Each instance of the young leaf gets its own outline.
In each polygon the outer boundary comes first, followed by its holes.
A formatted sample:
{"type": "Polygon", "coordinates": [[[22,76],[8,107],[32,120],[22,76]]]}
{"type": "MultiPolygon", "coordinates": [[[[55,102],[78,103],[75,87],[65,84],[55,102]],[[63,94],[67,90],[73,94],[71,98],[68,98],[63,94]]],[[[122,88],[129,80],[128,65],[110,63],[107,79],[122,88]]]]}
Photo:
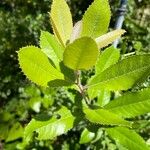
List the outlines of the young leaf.
{"type": "Polygon", "coordinates": [[[18,53],[19,60],[20,66],[26,76],[32,81],[39,85],[43,86],[47,86],[47,83],[50,81],[57,79],[63,80],[64,79],[64,75],[58,71],[50,64],[48,59],[44,53],[38,48],[33,46],[28,46],[30,47],[25,47],[20,49],[18,53]]]}
{"type": "Polygon", "coordinates": [[[119,29],[112,31],[105,34],[95,39],[95,40],[97,44],[99,49],[105,47],[110,44],[115,40],[125,33],[125,30],[119,29]]]}
{"type": "Polygon", "coordinates": [[[82,30],[82,21],[78,21],[74,26],[73,29],[70,40],[70,44],[71,43],[78,38],[79,38],[82,30]]]}
{"type": "Polygon", "coordinates": [[[48,57],[49,58],[51,59],[57,68],[59,68],[59,62],[62,61],[63,57],[64,48],[60,45],[54,36],[48,32],[44,31],[41,31],[40,41],[40,45],[41,49],[48,57]]]}
{"type": "Polygon", "coordinates": [[[109,0],[95,0],[89,8],[88,8],[83,17],[83,28],[81,36],[88,36],[94,38],[96,38],[101,35],[107,32],[110,20],[111,13],[110,11],[110,7],[108,1],[109,0]]]}
{"type": "Polygon", "coordinates": [[[53,3],[52,4],[50,16],[53,29],[55,35],[59,40],[63,46],[65,46],[67,42],[70,38],[72,32],[73,26],[71,14],[68,6],[66,2],[64,1],[66,0],[53,0],[53,3]]]}
{"type": "Polygon", "coordinates": [[[97,74],[102,72],[112,65],[118,62],[120,55],[120,54],[119,50],[113,47],[113,46],[109,46],[111,47],[106,48],[99,57],[99,58],[95,66],[96,75],[97,74]]]}
{"type": "MultiPolygon", "coordinates": [[[[58,136],[65,133],[72,128],[73,128],[74,118],[71,113],[66,107],[62,107],[59,111],[54,114],[60,115],[59,116],[59,118],[58,118],[55,116],[45,121],[32,119],[30,123],[29,123],[25,129],[25,134],[24,132],[25,139],[29,139],[29,138],[35,130],[38,134],[38,139],[41,140],[48,140],[48,139],[52,140],[58,136]]],[[[43,117],[42,118],[43,120],[43,117]]]]}
{"type": "Polygon", "coordinates": [[[150,56],[148,53],[147,55],[135,56],[130,57],[123,60],[122,60],[116,64],[108,68],[104,71],[101,73],[97,75],[92,78],[91,79],[88,84],[89,88],[91,87],[94,88],[102,88],[110,90],[126,90],[132,87],[140,78],[147,77],[150,73],[150,56]]]}
{"type": "Polygon", "coordinates": [[[86,69],[86,70],[90,68],[95,64],[99,54],[99,51],[97,46],[95,42],[92,38],[87,37],[83,37],[81,38],[76,40],[72,43],[67,46],[64,53],[63,61],[65,65],[74,70],[86,69]]]}
{"type": "Polygon", "coordinates": [[[84,108],[84,112],[85,116],[90,122],[98,124],[107,125],[113,125],[126,126],[131,127],[131,123],[125,120],[124,120],[115,114],[112,113],[107,110],[103,109],[92,109],[84,108]]]}
{"type": "Polygon", "coordinates": [[[144,114],[150,112],[150,89],[145,89],[145,90],[135,93],[128,93],[112,101],[108,104],[105,107],[105,108],[114,113],[122,117],[126,118],[135,117],[135,116],[144,114]]]}
{"type": "Polygon", "coordinates": [[[80,144],[83,144],[91,142],[94,138],[95,137],[95,133],[88,131],[88,130],[86,127],[82,132],[80,139],[80,144]]]}
{"type": "Polygon", "coordinates": [[[124,127],[117,127],[113,128],[107,129],[106,130],[111,137],[117,142],[118,142],[123,146],[129,150],[150,150],[143,139],[134,131],[124,127]]]}

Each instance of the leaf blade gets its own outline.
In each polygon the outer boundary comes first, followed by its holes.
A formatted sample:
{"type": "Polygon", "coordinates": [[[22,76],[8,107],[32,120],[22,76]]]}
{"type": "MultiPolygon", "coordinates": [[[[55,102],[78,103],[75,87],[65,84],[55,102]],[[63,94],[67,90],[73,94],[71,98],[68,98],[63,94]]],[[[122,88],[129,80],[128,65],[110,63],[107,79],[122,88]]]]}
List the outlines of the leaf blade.
{"type": "Polygon", "coordinates": [[[150,73],[149,71],[150,67],[150,63],[149,65],[150,59],[150,55],[148,54],[146,55],[133,56],[128,58],[127,58],[108,68],[104,71],[101,73],[97,75],[92,78],[91,79],[88,84],[89,88],[93,86],[93,88],[104,88],[110,90],[126,90],[130,88],[141,78],[143,78],[144,75],[148,76],[150,73]]]}
{"type": "Polygon", "coordinates": [[[54,32],[55,36],[57,37],[63,46],[65,46],[67,42],[70,38],[73,27],[72,19],[71,15],[70,10],[65,0],[53,0],[53,3],[52,3],[50,16],[52,25],[54,32]]]}
{"type": "Polygon", "coordinates": [[[105,34],[95,39],[95,40],[98,45],[98,47],[99,49],[107,46],[117,39],[126,32],[126,31],[122,29],[118,29],[113,31],[112,31],[105,34]]]}
{"type": "Polygon", "coordinates": [[[61,43],[58,43],[56,39],[53,35],[48,32],[44,31],[41,31],[40,41],[40,45],[41,49],[47,56],[47,57],[51,59],[57,68],[59,68],[59,62],[62,61],[63,57],[64,48],[59,44],[61,43]]]}
{"type": "Polygon", "coordinates": [[[106,130],[109,135],[114,139],[115,139],[115,141],[120,143],[122,145],[129,150],[137,149],[140,150],[149,150],[149,149],[145,142],[135,131],[128,129],[124,127],[114,127],[116,128],[106,129],[106,130]]]}
{"type": "Polygon", "coordinates": [[[122,117],[127,118],[135,117],[135,116],[144,114],[150,112],[150,89],[146,89],[144,90],[139,92],[133,93],[128,93],[112,101],[108,104],[105,106],[105,110],[106,109],[122,117]]]}
{"type": "Polygon", "coordinates": [[[55,137],[65,133],[73,127],[74,118],[71,113],[66,107],[63,107],[56,113],[59,114],[61,118],[60,119],[56,119],[56,117],[52,117],[52,118],[46,121],[40,121],[33,119],[31,121],[25,129],[25,135],[24,133],[25,139],[29,139],[27,138],[30,137],[34,130],[35,131],[38,133],[38,139],[41,140],[45,140],[49,139],[53,140],[55,137]]]}
{"type": "Polygon", "coordinates": [[[91,68],[96,62],[97,58],[98,58],[99,52],[98,48],[95,42],[92,38],[87,37],[83,37],[81,38],[76,40],[72,43],[67,46],[64,53],[63,60],[64,64],[68,67],[74,70],[87,69],[91,68]]]}
{"type": "Polygon", "coordinates": [[[93,109],[84,108],[84,112],[85,116],[89,121],[97,124],[108,125],[113,125],[126,126],[131,127],[131,123],[117,116],[117,115],[110,112],[105,109],[99,109],[91,110],[93,109]]]}
{"type": "Polygon", "coordinates": [[[110,11],[110,7],[108,1],[109,0],[95,0],[89,7],[85,13],[82,20],[83,20],[83,28],[81,36],[88,36],[94,38],[96,38],[101,35],[107,32],[110,20],[111,13],[110,11]]]}
{"type": "Polygon", "coordinates": [[[50,64],[48,59],[44,53],[38,48],[33,46],[27,46],[29,47],[24,47],[19,50],[18,54],[18,58],[20,66],[26,76],[32,81],[39,85],[43,86],[47,86],[47,83],[52,80],[59,79],[63,80],[65,76],[58,71],[50,64]]]}

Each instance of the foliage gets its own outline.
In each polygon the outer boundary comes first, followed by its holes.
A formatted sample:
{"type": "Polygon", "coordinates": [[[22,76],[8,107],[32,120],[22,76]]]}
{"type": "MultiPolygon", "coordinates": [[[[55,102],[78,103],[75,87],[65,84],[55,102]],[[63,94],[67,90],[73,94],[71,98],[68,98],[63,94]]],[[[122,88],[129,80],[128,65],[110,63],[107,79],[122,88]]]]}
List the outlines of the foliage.
{"type": "MultiPolygon", "coordinates": [[[[117,142],[116,144],[110,139],[105,131],[103,126],[99,125],[93,126],[87,119],[83,120],[78,124],[78,120],[84,118],[79,108],[81,107],[81,95],[77,96],[79,93],[75,91],[79,89],[75,86],[71,87],[63,87],[55,89],[36,86],[33,84],[25,85],[29,83],[23,76],[18,67],[17,55],[16,50],[25,45],[39,45],[38,38],[39,40],[40,30],[47,30],[51,32],[49,25],[49,15],[48,13],[51,1],[45,0],[41,3],[39,0],[27,1],[7,0],[0,3],[0,14],[1,18],[0,31],[1,35],[0,50],[0,73],[1,71],[0,80],[1,81],[0,88],[0,96],[1,100],[0,103],[1,107],[0,112],[1,117],[0,122],[0,138],[3,144],[4,149],[17,149],[40,149],[88,149],[86,148],[95,149],[96,146],[99,149],[126,149],[117,142]],[[18,129],[24,128],[31,119],[31,118],[35,118],[37,122],[40,115],[49,116],[53,116],[57,119],[59,119],[58,110],[62,105],[70,109],[72,114],[75,116],[75,125],[73,129],[68,131],[68,133],[58,137],[54,140],[43,141],[43,140],[38,141],[36,138],[38,134],[34,134],[30,144],[26,145],[28,143],[22,143],[22,130],[15,130],[17,124],[22,125],[18,129]],[[80,134],[86,127],[87,131],[83,138],[87,135],[87,141],[82,140],[81,145],[79,144],[80,134]],[[92,138],[88,138],[89,134],[91,134],[92,138]],[[8,136],[9,134],[9,139],[7,142],[8,136]],[[16,133],[15,135],[10,133],[16,133]]],[[[137,20],[137,8],[142,9],[146,8],[147,1],[141,0],[143,1],[130,1],[128,17],[125,21],[124,27],[127,32],[124,38],[125,42],[121,43],[121,53],[136,52],[137,55],[148,51],[149,47],[148,30],[147,26],[140,25],[140,29],[135,23],[137,20]]],[[[73,71],[67,68],[63,64],[59,65],[59,62],[63,57],[59,50],[63,50],[64,48],[56,39],[53,35],[47,32],[43,31],[40,38],[45,38],[44,43],[40,43],[40,48],[48,57],[52,66],[65,74],[65,77],[69,75],[69,80],[75,78],[76,74],[74,75],[73,71]]],[[[102,89],[100,90],[94,90],[94,94],[88,91],[88,95],[93,94],[90,98],[92,103],[102,107],[106,105],[110,100],[122,95],[127,91],[119,91],[113,92],[102,89]]],[[[141,134],[148,143],[149,135],[149,115],[143,115],[145,116],[136,117],[129,120],[135,121],[134,126],[137,132],[141,134]]],[[[79,20],[91,1],[79,1],[74,0],[70,1],[67,1],[70,6],[74,21],[74,23],[79,20]]],[[[101,57],[106,53],[108,57],[107,51],[102,49],[102,53],[99,57],[99,64],[106,64],[103,71],[118,61],[119,57],[122,59],[125,55],[118,56],[119,49],[110,51],[114,51],[114,57],[110,57],[108,62],[106,57],[101,57]],[[111,59],[115,57],[116,55],[116,59],[111,59]]],[[[94,72],[82,70],[80,77],[84,86],[87,82],[86,81],[94,72]]],[[[80,35],[81,29],[79,25],[80,30],[76,29],[72,36],[75,37],[72,41],[70,38],[70,44],[80,35]]],[[[143,84],[132,89],[130,91],[140,91],[140,89],[149,85],[148,81],[143,84]]],[[[113,12],[118,7],[117,5],[118,1],[110,1],[113,12]]],[[[113,13],[111,20],[110,28],[114,26],[115,17],[113,13]]],[[[59,86],[65,84],[59,81],[59,86]]],[[[55,85],[51,82],[50,86],[55,85]]],[[[100,74],[100,70],[96,69],[100,74]]],[[[142,109],[141,113],[145,113],[142,109]]],[[[1,141],[0,143],[0,149],[1,147],[1,141]]]]}
{"type": "MultiPolygon", "coordinates": [[[[62,63],[75,74],[75,81],[70,82],[73,84],[72,89],[80,93],[80,99],[77,100],[82,101],[79,107],[74,100],[72,108],[65,108],[61,106],[58,112],[55,110],[51,117],[48,116],[47,120],[39,120],[35,118],[29,123],[25,129],[23,145],[26,145],[31,140],[33,131],[37,132],[39,140],[53,139],[62,134],[65,134],[69,130],[84,121],[87,126],[88,122],[93,124],[92,127],[95,125],[101,125],[104,129],[106,124],[112,128],[106,130],[114,140],[119,141],[119,145],[125,146],[128,150],[132,149],[130,141],[126,143],[121,136],[126,136],[129,132],[127,128],[128,127],[132,129],[134,126],[134,120],[128,121],[124,119],[130,116],[123,114],[123,116],[114,112],[112,108],[111,112],[106,108],[111,108],[111,103],[114,103],[116,107],[124,107],[123,95],[119,97],[120,103],[114,102],[118,100],[113,100],[110,102],[103,108],[96,106],[97,103],[92,104],[86,92],[88,89],[92,88],[97,91],[102,89],[110,91],[127,90],[131,88],[138,83],[144,81],[150,74],[149,69],[150,55],[146,55],[132,56],[126,59],[122,59],[115,64],[108,61],[111,65],[99,73],[94,75],[86,85],[82,85],[80,74],[80,71],[90,69],[94,65],[98,65],[102,63],[96,63],[99,55],[98,48],[100,41],[104,43],[110,41],[108,44],[110,43],[124,32],[115,31],[101,36],[101,30],[95,30],[99,24],[100,19],[97,20],[97,25],[91,17],[85,17],[89,14],[93,16],[95,12],[98,12],[99,7],[95,7],[98,1],[95,0],[85,13],[83,17],[83,23],[80,36],[70,44],[69,42],[71,37],[72,21],[67,4],[64,0],[58,2],[53,0],[50,16],[54,34],[57,40],[61,43],[65,50],[60,52],[63,53],[63,60],[59,60],[60,65],[62,63]],[[84,32],[87,27],[94,30],[94,35],[100,39],[104,40],[97,40],[93,34],[84,32]],[[60,4],[64,11],[64,17],[60,18],[60,4]],[[115,133],[117,129],[124,132],[116,135],[115,133]],[[74,112],[74,108],[78,110],[78,115],[74,112]],[[67,25],[64,19],[65,16],[67,19],[67,25]],[[55,118],[55,113],[58,114],[58,118],[55,118]],[[94,29],[92,25],[88,24],[94,24],[94,29]],[[83,37],[85,33],[87,37],[83,37]],[[123,126],[119,128],[115,126],[123,126]]],[[[21,48],[18,53],[20,66],[27,77],[33,82],[39,85],[52,87],[52,84],[46,84],[52,82],[56,86],[66,86],[65,79],[67,79],[67,74],[66,69],[64,72],[55,67],[58,62],[52,59],[48,60],[46,53],[43,53],[42,50],[33,46],[21,48]]],[[[147,107],[138,107],[135,105],[130,105],[132,111],[136,110],[135,116],[141,114],[148,112],[147,107]]],[[[145,142],[143,140],[136,132],[132,131],[136,141],[143,144],[142,149],[149,149],[145,142]]],[[[105,0],[105,8],[101,10],[101,14],[100,18],[105,18],[105,10],[110,10],[109,5],[107,0],[105,0]]],[[[139,92],[138,94],[133,93],[128,95],[128,99],[134,99],[140,94],[144,96],[140,99],[147,99],[145,94],[139,92]]],[[[102,22],[108,31],[109,19],[107,19],[102,22]]],[[[40,41],[40,43],[44,43],[48,40],[44,38],[40,38],[40,40],[47,40],[45,41],[40,41]]],[[[51,48],[51,50],[56,57],[57,53],[51,48]]],[[[101,44],[100,48],[107,46],[101,44]]],[[[105,54],[100,57],[105,57],[105,54]]],[[[146,102],[149,106],[149,101],[146,102]]],[[[109,17],[109,12],[107,12],[107,13],[109,17]]],[[[118,112],[120,112],[119,108],[118,112]]]]}

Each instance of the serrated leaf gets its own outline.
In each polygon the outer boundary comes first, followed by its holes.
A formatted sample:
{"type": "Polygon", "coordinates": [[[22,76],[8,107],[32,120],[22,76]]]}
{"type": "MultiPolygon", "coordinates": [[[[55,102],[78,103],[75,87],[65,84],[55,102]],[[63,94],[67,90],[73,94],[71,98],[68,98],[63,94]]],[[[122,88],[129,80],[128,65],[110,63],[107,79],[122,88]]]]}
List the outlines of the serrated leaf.
{"type": "Polygon", "coordinates": [[[83,20],[79,21],[74,25],[73,30],[71,35],[70,42],[71,43],[75,40],[80,37],[82,29],[82,21],[83,20]]]}
{"type": "Polygon", "coordinates": [[[53,3],[52,3],[50,16],[53,29],[55,35],[59,40],[63,46],[65,46],[67,42],[70,38],[72,32],[73,26],[71,14],[68,6],[65,0],[53,0],[53,3]]]}
{"type": "Polygon", "coordinates": [[[107,129],[106,130],[111,137],[117,142],[118,142],[123,146],[129,150],[150,150],[143,139],[134,131],[124,127],[117,127],[113,128],[107,129]]]}
{"type": "Polygon", "coordinates": [[[127,58],[108,68],[104,71],[101,73],[97,75],[92,78],[91,79],[88,84],[89,88],[91,87],[97,89],[102,88],[110,90],[126,90],[132,87],[137,81],[146,76],[147,77],[150,73],[150,55],[148,54],[146,55],[133,56],[128,58],[127,58]]]}
{"type": "Polygon", "coordinates": [[[112,31],[105,34],[95,39],[95,40],[97,44],[99,49],[107,46],[117,39],[126,32],[124,31],[126,30],[118,29],[113,31],[112,31]]]}
{"type": "Polygon", "coordinates": [[[91,132],[86,128],[82,131],[79,143],[82,144],[88,143],[94,139],[95,135],[95,133],[91,132]]]}
{"type": "Polygon", "coordinates": [[[54,116],[45,121],[44,120],[42,121],[34,119],[32,119],[30,123],[29,123],[25,129],[25,135],[24,133],[25,139],[29,139],[34,131],[38,133],[38,139],[41,140],[48,140],[48,139],[52,140],[58,136],[65,133],[72,128],[73,128],[74,118],[71,113],[66,107],[62,107],[59,111],[54,114],[60,115],[59,116],[58,120],[56,116],[54,116]]]}
{"type": "Polygon", "coordinates": [[[44,53],[38,48],[33,46],[28,46],[30,47],[24,47],[20,49],[18,53],[19,61],[20,66],[25,75],[32,81],[39,85],[43,86],[47,86],[47,83],[50,81],[57,79],[63,80],[64,79],[64,75],[58,71],[50,64],[48,59],[44,53]]]}
{"type": "Polygon", "coordinates": [[[6,140],[6,142],[14,141],[15,140],[19,138],[22,138],[23,136],[24,129],[23,128],[19,122],[18,122],[14,124],[10,130],[8,134],[8,136],[6,140]]]}
{"type": "Polygon", "coordinates": [[[54,36],[48,32],[44,31],[41,31],[40,41],[40,45],[41,49],[48,57],[49,58],[51,59],[57,68],[59,68],[59,62],[62,61],[63,57],[64,48],[60,45],[54,36]]]}
{"type": "Polygon", "coordinates": [[[99,57],[99,58],[95,66],[96,75],[97,74],[102,72],[112,65],[118,62],[120,55],[120,54],[119,50],[113,47],[113,46],[109,46],[111,47],[106,48],[99,57]]]}
{"type": "Polygon", "coordinates": [[[113,125],[126,126],[131,127],[131,123],[121,118],[115,114],[112,113],[107,110],[103,109],[92,109],[84,108],[84,112],[85,116],[90,122],[98,124],[107,125],[113,125]]]}
{"type": "MultiPolygon", "coordinates": [[[[99,58],[95,66],[95,70],[96,74],[98,74],[102,72],[112,65],[116,63],[117,63],[118,59],[119,61],[120,54],[119,50],[113,47],[113,46],[109,46],[111,47],[106,48],[99,57],[99,58]]],[[[96,97],[98,97],[98,101],[97,103],[101,106],[103,106],[109,102],[110,98],[110,91],[102,89],[96,89],[93,87],[94,88],[89,88],[88,90],[88,94],[91,100],[92,99],[96,97]]]]}
{"type": "Polygon", "coordinates": [[[146,89],[144,90],[139,92],[133,93],[128,93],[115,99],[105,106],[105,110],[106,109],[122,117],[126,118],[135,117],[135,116],[144,114],[150,112],[150,89],[146,89]]]}
{"type": "Polygon", "coordinates": [[[87,37],[83,37],[81,38],[76,40],[72,43],[67,46],[64,53],[63,60],[64,64],[70,68],[74,70],[86,69],[86,70],[90,68],[95,64],[99,54],[99,51],[97,46],[95,42],[92,38],[87,37]]]}
{"type": "Polygon", "coordinates": [[[110,8],[108,0],[95,0],[89,7],[85,13],[82,20],[83,20],[83,28],[81,36],[88,36],[94,38],[96,38],[101,35],[107,32],[110,20],[111,12],[110,13],[110,8]]]}

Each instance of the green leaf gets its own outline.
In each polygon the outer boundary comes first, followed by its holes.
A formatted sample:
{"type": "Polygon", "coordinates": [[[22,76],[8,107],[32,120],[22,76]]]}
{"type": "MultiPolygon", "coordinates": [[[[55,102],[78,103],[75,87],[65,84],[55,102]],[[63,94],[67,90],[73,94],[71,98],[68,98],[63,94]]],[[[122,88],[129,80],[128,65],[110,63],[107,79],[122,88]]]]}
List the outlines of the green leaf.
{"type": "Polygon", "coordinates": [[[55,35],[59,40],[63,46],[65,46],[67,42],[70,38],[72,32],[73,26],[71,14],[68,6],[65,0],[53,0],[53,3],[52,4],[50,16],[53,29],[55,35]]]}
{"type": "Polygon", "coordinates": [[[97,46],[95,42],[92,38],[86,37],[84,37],[76,40],[72,43],[67,46],[64,53],[63,61],[65,65],[74,70],[86,69],[86,70],[90,68],[95,64],[99,54],[99,51],[97,46]]]}
{"type": "MultiPolygon", "coordinates": [[[[120,55],[119,50],[113,47],[113,46],[109,46],[111,47],[106,48],[99,57],[99,58],[95,66],[95,70],[96,74],[98,74],[102,72],[112,65],[116,63],[119,59],[120,55]]],[[[92,99],[96,97],[98,97],[98,101],[97,103],[101,106],[103,106],[109,102],[110,98],[110,91],[102,89],[96,89],[91,87],[91,88],[88,89],[88,94],[91,100],[92,99]]]]}
{"type": "Polygon", "coordinates": [[[90,142],[94,139],[95,135],[96,134],[87,130],[89,129],[85,128],[82,132],[81,134],[80,141],[79,140],[80,144],[90,143],[88,142],[90,142]]]}
{"type": "Polygon", "coordinates": [[[144,90],[139,92],[133,93],[128,93],[115,99],[105,106],[105,108],[114,113],[122,117],[128,118],[138,116],[136,115],[140,115],[150,112],[150,89],[146,89],[144,90]]]}
{"type": "Polygon", "coordinates": [[[110,11],[110,7],[108,1],[109,0],[95,0],[89,7],[85,13],[83,17],[83,28],[81,36],[88,36],[94,38],[96,38],[101,35],[107,32],[109,25],[111,13],[110,11]]]}
{"type": "Polygon", "coordinates": [[[126,126],[131,127],[131,123],[121,118],[115,114],[112,113],[107,110],[103,109],[92,109],[84,108],[84,112],[85,116],[90,122],[98,124],[107,125],[113,125],[126,126]]]}
{"type": "Polygon", "coordinates": [[[106,48],[99,57],[99,58],[95,66],[96,75],[97,74],[102,72],[112,65],[118,62],[120,55],[120,54],[119,50],[113,47],[113,46],[109,46],[111,47],[106,48]]]}
{"type": "Polygon", "coordinates": [[[71,43],[75,40],[80,37],[82,29],[82,21],[78,21],[74,26],[73,29],[70,40],[70,44],[71,43]]]}
{"type": "Polygon", "coordinates": [[[146,78],[150,73],[150,55],[148,54],[146,55],[134,56],[127,58],[108,68],[104,71],[101,73],[97,75],[92,78],[91,79],[88,84],[89,88],[91,87],[96,89],[101,88],[107,89],[110,90],[126,90],[130,88],[135,84],[142,78],[144,77],[146,78]]]}
{"type": "Polygon", "coordinates": [[[107,46],[117,39],[126,32],[124,31],[126,30],[118,29],[113,31],[112,31],[97,38],[95,40],[97,44],[99,49],[107,46]]]}
{"type": "MultiPolygon", "coordinates": [[[[65,133],[72,128],[73,128],[74,118],[71,113],[66,107],[62,107],[57,113],[56,111],[52,118],[48,118],[47,120],[40,120],[32,119],[30,123],[29,123],[25,129],[25,139],[29,140],[31,136],[34,131],[38,133],[38,139],[41,140],[48,140],[48,139],[52,140],[58,136],[65,133]],[[58,118],[57,119],[57,114],[60,117],[58,118]]],[[[41,118],[44,119],[44,117],[41,118]]]]}
{"type": "Polygon", "coordinates": [[[19,122],[18,122],[14,124],[10,130],[8,136],[6,140],[6,142],[9,142],[15,140],[19,138],[22,138],[23,136],[24,129],[23,128],[19,122]]]}
{"type": "Polygon", "coordinates": [[[44,53],[38,48],[33,46],[28,46],[30,47],[25,47],[20,49],[18,53],[19,60],[20,66],[25,75],[32,81],[39,85],[43,86],[47,86],[47,83],[50,81],[57,79],[63,80],[64,79],[64,75],[55,69],[50,63],[48,59],[44,53]]]}
{"type": "Polygon", "coordinates": [[[62,61],[63,57],[64,48],[60,45],[54,36],[48,32],[42,31],[41,32],[40,41],[40,45],[41,49],[48,57],[49,58],[51,59],[57,68],[59,68],[59,62],[62,61]]]}
{"type": "Polygon", "coordinates": [[[150,150],[143,139],[134,131],[124,127],[117,127],[113,128],[107,129],[106,130],[111,137],[117,142],[118,142],[123,146],[129,150],[150,150]]]}

